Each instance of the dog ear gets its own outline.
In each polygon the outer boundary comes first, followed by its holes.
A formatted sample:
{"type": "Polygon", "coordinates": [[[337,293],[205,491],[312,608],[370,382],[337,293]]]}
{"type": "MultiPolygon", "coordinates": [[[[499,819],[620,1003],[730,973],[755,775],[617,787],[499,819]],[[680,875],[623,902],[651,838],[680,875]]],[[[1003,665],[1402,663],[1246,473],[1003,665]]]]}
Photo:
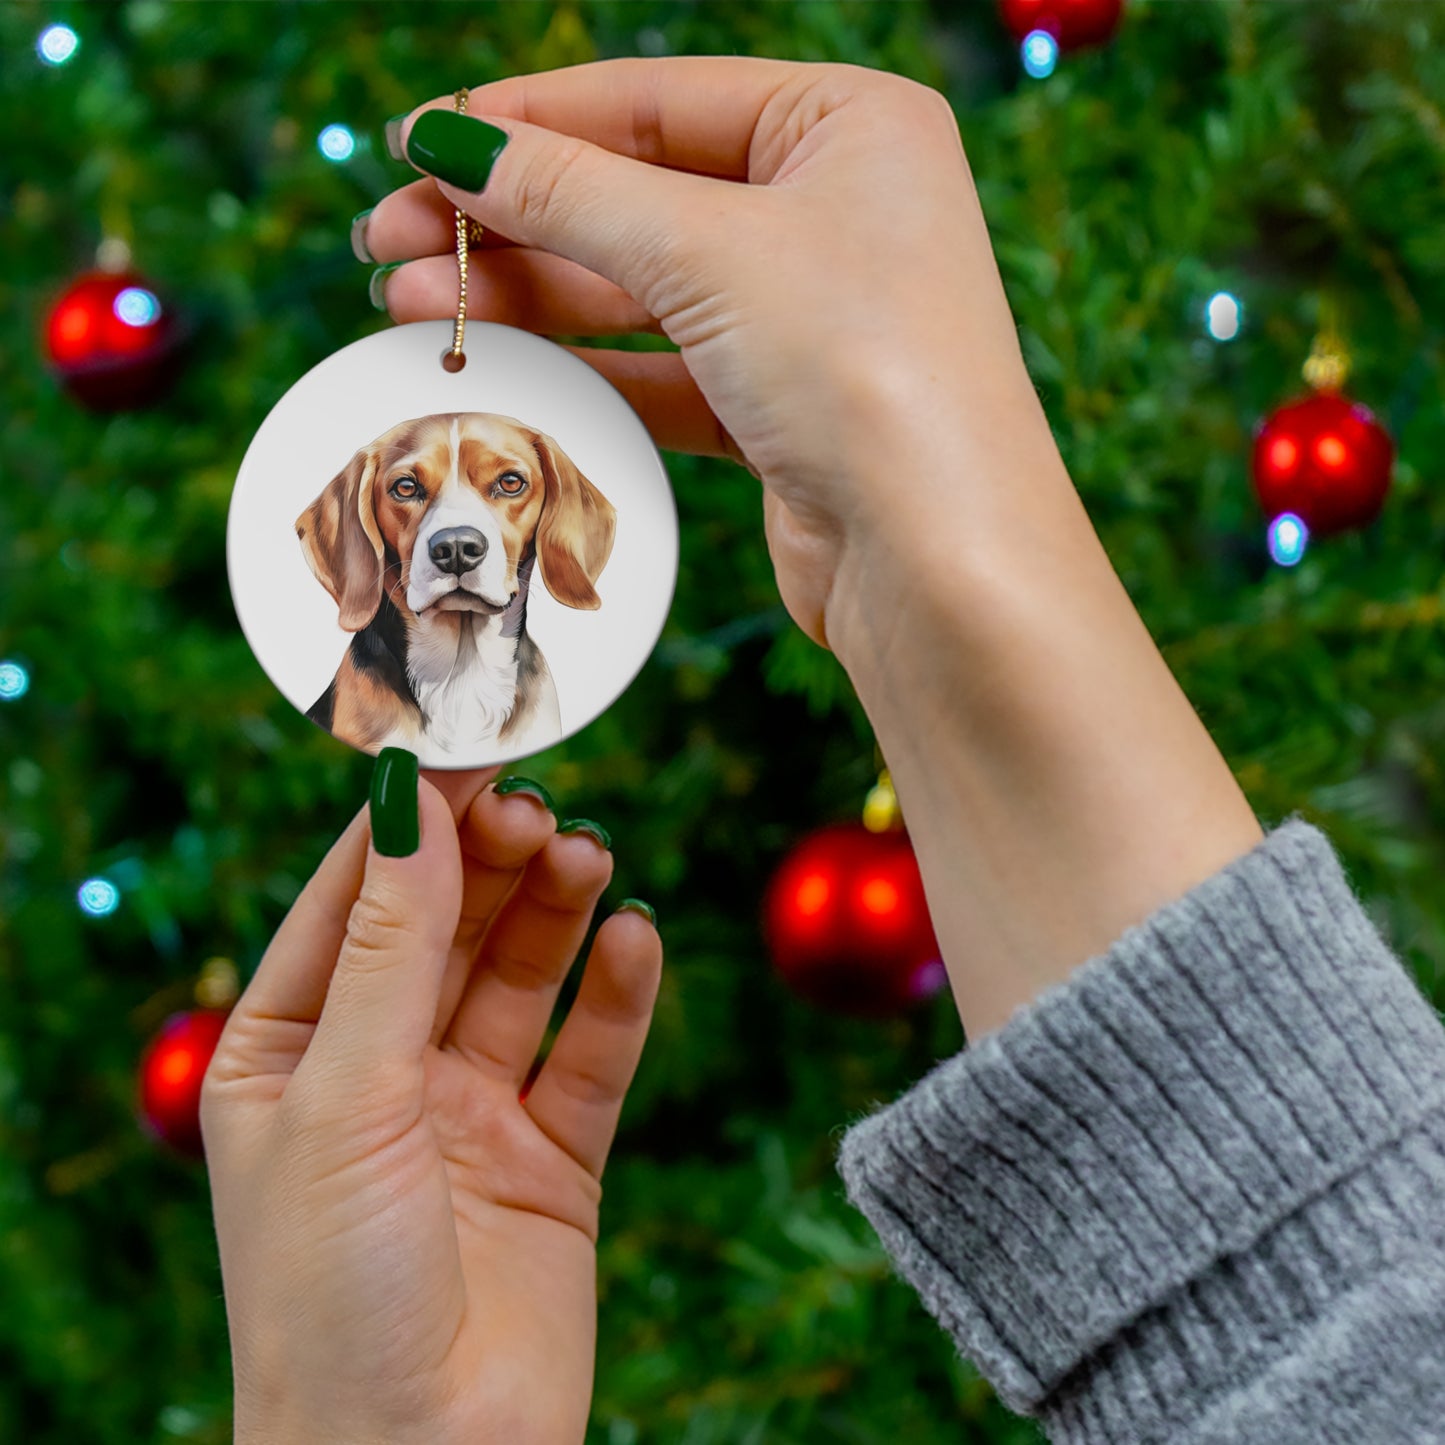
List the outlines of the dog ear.
{"type": "Polygon", "coordinates": [[[382,595],[383,545],[372,504],[372,491],[377,462],[375,449],[361,449],[296,521],[296,531],[309,567],[338,604],[340,627],[347,632],[356,632],[368,625],[379,608],[382,595]]]}
{"type": "Polygon", "coordinates": [[[593,611],[602,605],[594,586],[611,553],[615,532],[616,509],[549,436],[534,432],[534,443],[544,474],[545,498],[537,534],[537,554],[543,580],[551,595],[566,606],[593,611]]]}

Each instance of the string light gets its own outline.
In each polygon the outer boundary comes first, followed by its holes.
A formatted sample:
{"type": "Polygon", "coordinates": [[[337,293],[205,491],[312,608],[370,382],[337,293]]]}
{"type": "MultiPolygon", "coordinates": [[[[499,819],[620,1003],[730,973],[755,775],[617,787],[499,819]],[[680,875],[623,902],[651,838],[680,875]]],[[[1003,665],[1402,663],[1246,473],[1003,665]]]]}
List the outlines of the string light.
{"type": "Polygon", "coordinates": [[[30,680],[28,672],[24,666],[12,660],[0,661],[0,701],[7,702],[16,701],[25,695],[29,688],[30,680]]]}
{"type": "Polygon", "coordinates": [[[1279,565],[1288,567],[1298,564],[1305,552],[1309,538],[1308,528],[1302,519],[1292,512],[1285,512],[1273,519],[1268,530],[1268,548],[1272,559],[1279,565]]]}
{"type": "Polygon", "coordinates": [[[140,327],[152,325],[161,317],[161,306],[157,297],[149,290],[139,287],[127,287],[118,294],[113,304],[113,312],[118,319],[129,326],[140,327]]]}
{"type": "Polygon", "coordinates": [[[351,158],[356,148],[356,142],[352,131],[344,125],[334,124],[326,126],[320,133],[317,143],[322,155],[334,163],[343,162],[351,158]]]}
{"type": "Polygon", "coordinates": [[[1029,76],[1038,79],[1047,78],[1055,71],[1059,54],[1059,45],[1054,36],[1045,30],[1039,29],[1028,34],[1021,46],[1021,56],[1024,69],[1029,76]]]}
{"type": "Polygon", "coordinates": [[[44,63],[56,67],[63,65],[73,58],[79,47],[79,38],[74,30],[62,23],[48,26],[41,34],[36,43],[37,54],[44,63]]]}
{"type": "Polygon", "coordinates": [[[120,891],[110,880],[100,877],[95,877],[87,880],[82,884],[77,894],[78,903],[83,912],[92,917],[106,917],[113,913],[120,904],[120,891]]]}
{"type": "Polygon", "coordinates": [[[1234,339],[1239,333],[1243,322],[1243,307],[1236,297],[1222,290],[1211,297],[1205,309],[1205,323],[1208,333],[1214,340],[1223,342],[1234,339]]]}

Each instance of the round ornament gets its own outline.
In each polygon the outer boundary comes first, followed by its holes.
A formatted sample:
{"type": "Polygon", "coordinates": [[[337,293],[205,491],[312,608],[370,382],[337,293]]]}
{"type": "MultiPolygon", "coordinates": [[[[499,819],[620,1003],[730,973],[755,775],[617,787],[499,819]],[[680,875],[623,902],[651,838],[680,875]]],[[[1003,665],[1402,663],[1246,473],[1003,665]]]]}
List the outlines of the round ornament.
{"type": "Polygon", "coordinates": [[[73,397],[94,410],[118,410],[142,406],[156,399],[173,378],[180,351],[180,331],[174,314],[145,279],[133,272],[99,270],[82,275],[61,294],[46,319],[45,346],[49,363],[73,397]]]}
{"type": "Polygon", "coordinates": [[[1260,505],[1270,519],[1290,511],[1299,517],[1313,535],[1322,536],[1366,526],[1377,518],[1388,492],[1394,452],[1392,440],[1368,408],[1334,392],[1321,391],[1277,408],[1258,428],[1252,452],[1252,479],[1260,505]]]}
{"type": "Polygon", "coordinates": [[[937,993],[946,981],[913,850],[903,830],[875,832],[859,823],[826,826],[802,840],[781,864],[769,886],[764,905],[765,932],[774,965],[786,983],[802,997],[838,1013],[867,1017],[900,1013],[937,993]]]}
{"type": "Polygon", "coordinates": [[[315,366],[285,394],[262,423],[241,464],[229,513],[227,551],[233,605],[262,668],[292,704],[335,737],[373,756],[388,745],[414,751],[425,768],[478,768],[526,757],[575,733],[607,708],[639,672],[661,632],[676,585],[679,546],[677,512],[662,460],[644,424],[614,387],[579,357],[538,335],[491,323],[469,323],[464,366],[442,363],[454,333],[451,321],[402,324],[357,341],[315,366]]]}
{"type": "Polygon", "coordinates": [[[1063,52],[1106,42],[1117,27],[1123,8],[1123,0],[999,0],[999,11],[1003,22],[1015,39],[1021,42],[1036,31],[1043,31],[1052,36],[1063,52]]]}
{"type": "Polygon", "coordinates": [[[230,1011],[205,1008],[176,1014],[167,1019],[146,1050],[139,1065],[139,1116],[146,1130],[180,1152],[199,1158],[204,1154],[200,1123],[200,1095],[204,1079],[230,1011]]]}

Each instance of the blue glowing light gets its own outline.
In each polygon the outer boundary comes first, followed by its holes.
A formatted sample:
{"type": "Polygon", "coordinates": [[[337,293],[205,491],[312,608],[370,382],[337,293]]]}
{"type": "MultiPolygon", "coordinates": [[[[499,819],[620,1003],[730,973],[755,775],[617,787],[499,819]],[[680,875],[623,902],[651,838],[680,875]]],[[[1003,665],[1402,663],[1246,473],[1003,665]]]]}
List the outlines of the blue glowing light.
{"type": "Polygon", "coordinates": [[[154,324],[161,316],[161,306],[157,297],[150,291],[140,287],[127,287],[117,295],[113,304],[113,311],[117,318],[126,324],[138,328],[154,324]]]}
{"type": "Polygon", "coordinates": [[[63,24],[56,24],[48,27],[41,33],[36,44],[37,53],[42,61],[51,66],[61,66],[73,57],[79,46],[79,39],[75,31],[63,24]]]}
{"type": "Polygon", "coordinates": [[[1286,512],[1276,517],[1270,524],[1268,532],[1268,547],[1272,559],[1280,566],[1294,566],[1302,559],[1309,540],[1309,531],[1303,520],[1294,513],[1286,512]]]}
{"type": "Polygon", "coordinates": [[[79,905],[83,912],[93,917],[105,917],[114,912],[120,903],[120,893],[116,885],[104,878],[96,877],[85,881],[78,891],[77,897],[79,905]]]}
{"type": "Polygon", "coordinates": [[[30,685],[29,674],[23,665],[10,660],[0,661],[0,701],[14,701],[24,696],[30,685]]]}
{"type": "Polygon", "coordinates": [[[1228,341],[1237,336],[1241,328],[1243,320],[1243,306],[1231,293],[1221,291],[1210,298],[1205,309],[1205,324],[1209,335],[1218,341],[1228,341]]]}
{"type": "Polygon", "coordinates": [[[354,153],[356,146],[355,136],[348,127],[338,124],[329,125],[320,133],[317,144],[322,154],[330,161],[339,163],[348,160],[354,153]]]}
{"type": "Polygon", "coordinates": [[[1046,30],[1036,30],[1029,33],[1022,43],[1021,56],[1024,69],[1031,77],[1039,79],[1046,78],[1054,72],[1059,54],[1058,41],[1046,30]]]}

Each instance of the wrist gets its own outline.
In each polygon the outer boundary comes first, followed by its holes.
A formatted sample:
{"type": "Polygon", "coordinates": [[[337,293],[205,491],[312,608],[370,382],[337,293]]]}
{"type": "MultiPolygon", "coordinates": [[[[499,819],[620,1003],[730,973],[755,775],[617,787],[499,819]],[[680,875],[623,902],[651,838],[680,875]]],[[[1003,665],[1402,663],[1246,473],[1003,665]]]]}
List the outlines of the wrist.
{"type": "Polygon", "coordinates": [[[829,642],[849,672],[887,760],[922,871],[934,926],[968,1036],[987,1032],[1164,904],[1173,901],[1254,846],[1263,834],[1230,769],[1171,673],[1108,559],[1050,441],[1016,432],[1008,449],[956,443],[959,500],[931,517],[883,519],[844,553],[827,616],[829,642]]]}
{"type": "Polygon", "coordinates": [[[871,439],[853,446],[852,493],[858,500],[843,540],[824,618],[828,644],[861,691],[881,669],[887,683],[930,638],[949,647],[971,646],[986,647],[998,632],[982,605],[997,590],[1027,586],[1037,572],[1091,550],[1108,566],[1032,386],[1004,386],[975,400],[981,420],[940,426],[937,420],[963,411],[954,396],[931,398],[929,424],[890,413],[890,398],[876,396],[859,401],[860,432],[871,439]],[[886,444],[901,434],[910,438],[906,447],[886,444]]]}

